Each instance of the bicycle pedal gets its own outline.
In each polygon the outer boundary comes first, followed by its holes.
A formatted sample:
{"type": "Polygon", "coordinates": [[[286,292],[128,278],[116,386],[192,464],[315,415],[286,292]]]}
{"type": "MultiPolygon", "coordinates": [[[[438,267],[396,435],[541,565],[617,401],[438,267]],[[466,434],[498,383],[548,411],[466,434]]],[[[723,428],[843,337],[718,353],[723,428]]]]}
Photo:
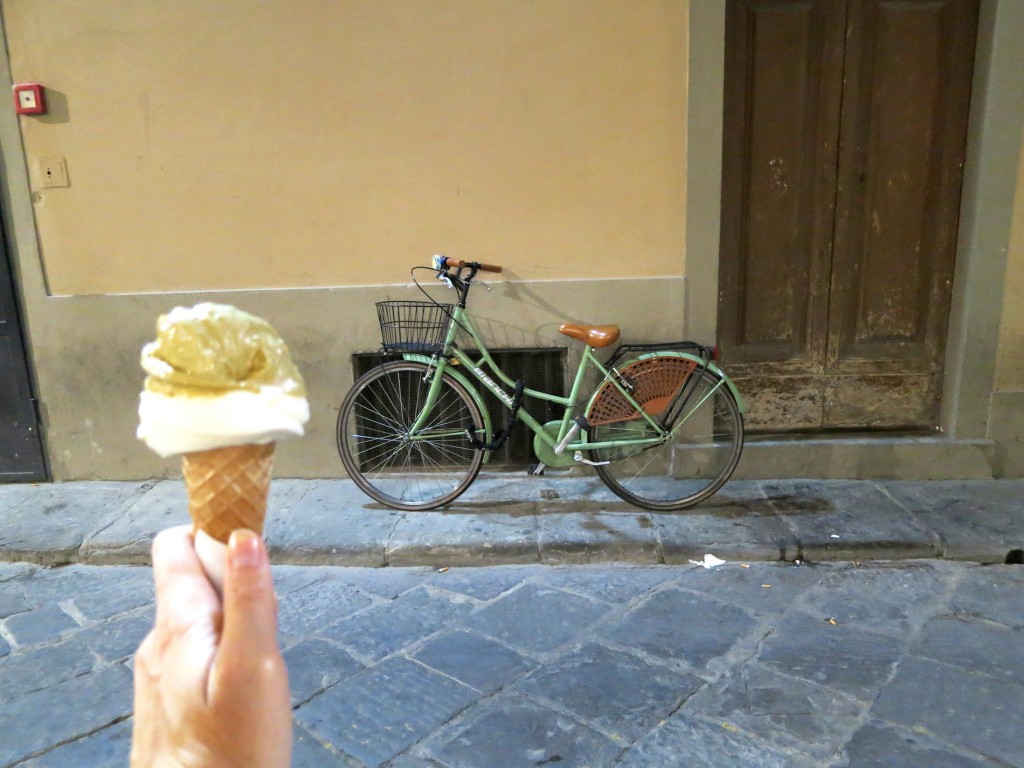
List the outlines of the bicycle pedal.
{"type": "Polygon", "coordinates": [[[527,469],[527,474],[533,476],[542,476],[546,467],[545,463],[539,462],[532,465],[527,469]]]}

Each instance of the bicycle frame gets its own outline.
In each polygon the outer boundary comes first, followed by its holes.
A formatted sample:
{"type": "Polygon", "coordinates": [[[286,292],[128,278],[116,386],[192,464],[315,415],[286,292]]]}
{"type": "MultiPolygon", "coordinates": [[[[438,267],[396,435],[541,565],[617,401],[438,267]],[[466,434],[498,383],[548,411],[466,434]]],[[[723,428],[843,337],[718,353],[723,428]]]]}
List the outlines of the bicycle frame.
{"type": "MultiPolygon", "coordinates": [[[[709,391],[668,429],[664,427],[643,409],[616,377],[614,368],[608,368],[597,359],[591,346],[586,344],[568,396],[564,397],[525,387],[522,395],[552,402],[564,408],[557,435],[553,436],[544,426],[523,409],[518,409],[515,416],[555,453],[582,451],[604,448],[634,447],[641,448],[657,445],[668,441],[692,413],[723,384],[727,385],[740,402],[735,386],[715,367],[707,361],[683,352],[652,352],[640,358],[667,355],[689,359],[709,368],[720,376],[719,384],[709,391]],[[595,368],[602,377],[595,390],[595,394],[605,382],[610,382],[648,424],[654,436],[591,442],[586,431],[581,432],[582,439],[566,439],[574,425],[573,412],[578,403],[587,368],[595,368]]],[[[515,404],[514,398],[484,370],[485,366],[507,387],[518,386],[495,362],[461,303],[455,307],[441,354],[437,356],[407,353],[403,355],[404,359],[427,363],[435,372],[424,405],[410,432],[410,439],[414,440],[437,402],[442,374],[450,368],[461,366],[511,411],[515,404]],[[459,329],[465,330],[480,357],[476,359],[455,344],[459,329]]],[[[471,391],[483,413],[488,413],[474,387],[471,391]]],[[[485,424],[486,438],[490,438],[490,424],[485,424]]],[[[459,373],[458,378],[466,378],[465,374],[451,370],[452,375],[459,373]]]]}

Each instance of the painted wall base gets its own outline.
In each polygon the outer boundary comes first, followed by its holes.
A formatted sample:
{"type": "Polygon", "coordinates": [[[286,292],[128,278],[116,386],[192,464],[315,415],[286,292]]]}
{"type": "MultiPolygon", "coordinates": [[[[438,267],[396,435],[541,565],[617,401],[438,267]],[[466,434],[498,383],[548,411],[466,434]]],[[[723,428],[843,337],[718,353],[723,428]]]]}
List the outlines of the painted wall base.
{"type": "Polygon", "coordinates": [[[749,439],[734,477],[738,479],[792,478],[839,479],[897,479],[920,480],[958,479],[988,479],[993,477],[992,458],[996,447],[991,440],[956,440],[939,437],[918,438],[914,437],[837,437],[826,439],[749,439]]]}
{"type": "MultiPolygon", "coordinates": [[[[230,303],[269,320],[286,341],[307,383],[312,417],[304,439],[281,442],[275,455],[275,477],[324,478],[345,476],[335,445],[335,423],[341,403],[353,383],[352,353],[377,351],[381,342],[374,302],[386,299],[416,300],[425,298],[413,285],[404,284],[321,289],[185,294],[142,294],[42,299],[32,318],[32,347],[53,480],[135,480],[180,476],[179,460],[161,460],[136,438],[138,395],[144,379],[138,359],[143,344],[154,337],[157,316],[177,306],[209,301],[230,303]]],[[[578,343],[557,333],[560,322],[621,324],[625,341],[641,342],[682,339],[684,316],[684,277],[638,279],[518,282],[494,280],[478,286],[469,301],[479,330],[493,347],[568,346],[570,366],[578,362],[578,343]]],[[[453,301],[454,293],[437,285],[430,294],[443,303],[453,301]]]]}
{"type": "Polygon", "coordinates": [[[993,464],[994,474],[997,478],[1024,478],[1024,392],[996,392],[992,394],[991,410],[989,419],[990,436],[996,445],[993,464]]]}

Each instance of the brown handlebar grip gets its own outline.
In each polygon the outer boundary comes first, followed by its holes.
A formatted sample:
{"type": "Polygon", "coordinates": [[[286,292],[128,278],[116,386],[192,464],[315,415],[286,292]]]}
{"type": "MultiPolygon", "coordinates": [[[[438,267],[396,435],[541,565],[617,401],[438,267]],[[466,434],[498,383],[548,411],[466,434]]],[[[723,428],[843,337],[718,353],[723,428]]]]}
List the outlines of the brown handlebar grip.
{"type": "MultiPolygon", "coordinates": [[[[471,263],[446,257],[445,263],[447,267],[462,268],[467,268],[471,266],[471,263]]],[[[501,273],[503,268],[501,266],[484,264],[480,263],[477,267],[479,271],[501,273]]]]}

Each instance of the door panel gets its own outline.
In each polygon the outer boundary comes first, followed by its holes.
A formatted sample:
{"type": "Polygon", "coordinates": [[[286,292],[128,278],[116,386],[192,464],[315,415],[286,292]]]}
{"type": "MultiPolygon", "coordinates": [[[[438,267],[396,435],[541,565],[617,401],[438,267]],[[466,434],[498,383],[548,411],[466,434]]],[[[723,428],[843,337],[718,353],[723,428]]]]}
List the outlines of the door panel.
{"type": "Polygon", "coordinates": [[[46,473],[34,401],[30,388],[25,356],[18,324],[13,290],[6,253],[3,248],[3,235],[0,231],[0,482],[46,480],[46,473]]]}
{"type": "Polygon", "coordinates": [[[726,37],[726,77],[719,327],[723,362],[736,377],[750,404],[749,426],[767,431],[849,428],[932,427],[937,420],[946,327],[949,309],[977,17],[977,0],[728,0],[726,37]]]}
{"type": "Polygon", "coordinates": [[[728,350],[730,363],[767,362],[788,373],[820,372],[827,315],[827,277],[831,247],[835,178],[835,144],[839,118],[838,91],[831,82],[841,77],[843,18],[826,0],[776,0],[772,2],[733,2],[727,7],[727,87],[725,99],[726,152],[723,159],[722,250],[734,257],[722,260],[719,339],[728,350]]]}

